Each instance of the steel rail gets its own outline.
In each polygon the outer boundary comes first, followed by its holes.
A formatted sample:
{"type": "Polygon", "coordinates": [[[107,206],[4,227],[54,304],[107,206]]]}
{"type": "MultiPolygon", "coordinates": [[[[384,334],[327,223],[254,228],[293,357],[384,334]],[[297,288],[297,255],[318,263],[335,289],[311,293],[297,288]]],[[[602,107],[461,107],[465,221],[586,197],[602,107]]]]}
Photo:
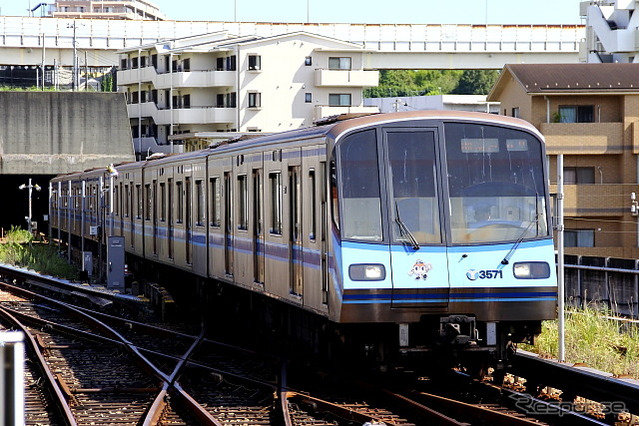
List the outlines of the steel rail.
{"type": "Polygon", "coordinates": [[[27,346],[37,359],[38,365],[44,375],[45,380],[49,388],[53,391],[53,395],[56,403],[61,412],[63,420],[70,426],[76,426],[77,422],[73,414],[65,396],[60,388],[60,384],[55,378],[38,346],[36,340],[29,330],[16,318],[0,306],[0,314],[9,322],[22,331],[27,338],[27,346]]]}
{"type": "Polygon", "coordinates": [[[639,402],[638,397],[639,388],[637,380],[633,382],[615,378],[593,369],[587,369],[560,362],[540,358],[535,354],[526,351],[518,350],[515,355],[509,372],[517,376],[525,378],[529,381],[563,390],[569,394],[583,397],[587,399],[599,402],[622,402],[630,413],[638,415],[639,402]]]}

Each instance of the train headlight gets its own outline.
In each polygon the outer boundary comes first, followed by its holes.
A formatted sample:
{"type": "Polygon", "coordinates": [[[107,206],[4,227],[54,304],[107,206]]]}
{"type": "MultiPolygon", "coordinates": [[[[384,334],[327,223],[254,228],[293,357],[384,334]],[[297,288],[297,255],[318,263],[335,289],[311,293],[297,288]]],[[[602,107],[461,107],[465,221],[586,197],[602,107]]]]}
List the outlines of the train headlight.
{"type": "Polygon", "coordinates": [[[513,271],[515,277],[521,279],[541,279],[550,277],[550,265],[546,262],[519,262],[514,264],[513,271]]]}
{"type": "Polygon", "coordinates": [[[385,279],[386,273],[384,265],[380,264],[353,264],[349,266],[349,276],[351,280],[356,281],[380,281],[385,279]]]}

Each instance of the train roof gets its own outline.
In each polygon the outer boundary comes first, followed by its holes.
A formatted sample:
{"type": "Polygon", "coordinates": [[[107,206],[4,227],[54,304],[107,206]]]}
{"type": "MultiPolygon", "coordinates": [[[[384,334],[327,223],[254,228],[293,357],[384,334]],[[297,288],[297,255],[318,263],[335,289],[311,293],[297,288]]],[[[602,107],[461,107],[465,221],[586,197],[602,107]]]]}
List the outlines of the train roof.
{"type": "MultiPolygon", "coordinates": [[[[303,140],[328,137],[336,141],[348,132],[362,128],[390,123],[410,122],[420,120],[430,120],[439,121],[456,120],[482,122],[489,124],[497,123],[509,126],[517,127],[535,134],[544,140],[538,129],[528,122],[521,119],[488,113],[447,110],[419,110],[402,112],[378,114],[347,114],[327,118],[317,121],[319,125],[282,132],[248,138],[224,141],[203,150],[176,154],[158,155],[150,157],[144,161],[121,163],[114,165],[119,169],[137,168],[170,163],[188,158],[192,159],[207,156],[214,152],[242,149],[251,146],[263,146],[281,144],[303,140]]],[[[82,172],[75,172],[58,176],[54,179],[67,179],[75,175],[81,175],[85,173],[94,173],[100,169],[94,169],[82,172]]]]}

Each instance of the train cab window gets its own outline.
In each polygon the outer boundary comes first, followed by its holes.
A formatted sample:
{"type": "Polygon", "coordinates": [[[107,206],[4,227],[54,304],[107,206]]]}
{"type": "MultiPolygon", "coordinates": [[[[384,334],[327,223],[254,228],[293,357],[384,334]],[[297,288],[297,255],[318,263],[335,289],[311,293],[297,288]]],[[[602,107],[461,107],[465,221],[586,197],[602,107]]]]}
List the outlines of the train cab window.
{"type": "Polygon", "coordinates": [[[282,234],[282,221],[283,205],[282,207],[283,190],[281,176],[281,172],[277,172],[273,173],[269,173],[269,183],[271,207],[270,210],[270,226],[269,230],[271,234],[280,235],[282,234]]]}
{"type": "MultiPolygon", "coordinates": [[[[367,241],[382,241],[381,205],[376,134],[374,130],[368,130],[347,136],[344,141],[340,143],[338,157],[339,157],[337,178],[339,183],[340,199],[341,230],[343,238],[367,241]]],[[[334,214],[338,213],[334,207],[334,214]]]]}
{"type": "Polygon", "coordinates": [[[435,132],[423,131],[388,131],[386,135],[389,163],[389,170],[391,182],[391,209],[393,237],[394,241],[406,241],[413,237],[418,244],[441,243],[439,213],[436,186],[435,139],[435,132]]]}
{"type": "Polygon", "coordinates": [[[221,189],[220,180],[217,176],[213,178],[210,178],[210,188],[211,194],[210,201],[211,199],[210,208],[211,226],[216,227],[221,227],[221,189]]]}
{"type": "Polygon", "coordinates": [[[452,243],[495,242],[542,237],[547,237],[549,232],[543,169],[542,142],[527,132],[495,126],[463,123],[445,123],[446,150],[451,220],[452,243]]]}

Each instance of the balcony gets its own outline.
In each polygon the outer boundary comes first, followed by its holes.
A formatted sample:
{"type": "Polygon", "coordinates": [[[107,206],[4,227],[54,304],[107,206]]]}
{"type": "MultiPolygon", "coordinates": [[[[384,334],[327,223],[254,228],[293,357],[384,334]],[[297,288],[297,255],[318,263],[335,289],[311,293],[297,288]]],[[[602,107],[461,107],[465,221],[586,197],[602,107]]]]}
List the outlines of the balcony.
{"type": "Polygon", "coordinates": [[[350,106],[316,106],[314,111],[314,115],[313,120],[328,117],[335,115],[344,114],[363,113],[367,113],[371,114],[380,112],[378,107],[350,106]]]}
{"type": "Polygon", "coordinates": [[[379,71],[349,70],[337,70],[317,69],[315,72],[315,85],[319,87],[373,87],[378,86],[379,75],[379,71]]]}
{"type": "MultiPolygon", "coordinates": [[[[568,185],[564,184],[564,212],[567,217],[584,216],[594,217],[615,216],[622,216],[630,211],[629,208],[630,205],[629,198],[632,191],[637,191],[637,185],[627,184],[588,184],[568,185]]],[[[550,193],[557,193],[557,185],[553,183],[550,187],[550,193]]]]}
{"type": "Polygon", "coordinates": [[[236,73],[233,71],[190,71],[186,72],[178,72],[163,74],[158,74],[154,82],[154,86],[158,89],[180,88],[201,87],[231,87],[235,86],[235,79],[236,73]]]}
{"type": "Polygon", "coordinates": [[[584,154],[622,154],[624,149],[624,123],[612,122],[614,123],[542,123],[540,129],[546,140],[546,144],[547,154],[555,155],[560,154],[571,154],[575,153],[584,154]]]}
{"type": "Polygon", "coordinates": [[[198,107],[169,109],[159,109],[152,101],[140,104],[127,104],[127,110],[129,118],[144,117],[149,117],[153,118],[154,122],[159,125],[178,124],[203,124],[226,123],[235,123],[237,108],[198,107]]]}
{"type": "Polygon", "coordinates": [[[236,74],[234,71],[188,71],[158,74],[154,67],[145,67],[138,69],[131,69],[122,71],[118,71],[117,76],[118,85],[121,86],[133,85],[139,82],[146,83],[152,83],[156,89],[185,88],[198,87],[234,87],[236,74]]]}

